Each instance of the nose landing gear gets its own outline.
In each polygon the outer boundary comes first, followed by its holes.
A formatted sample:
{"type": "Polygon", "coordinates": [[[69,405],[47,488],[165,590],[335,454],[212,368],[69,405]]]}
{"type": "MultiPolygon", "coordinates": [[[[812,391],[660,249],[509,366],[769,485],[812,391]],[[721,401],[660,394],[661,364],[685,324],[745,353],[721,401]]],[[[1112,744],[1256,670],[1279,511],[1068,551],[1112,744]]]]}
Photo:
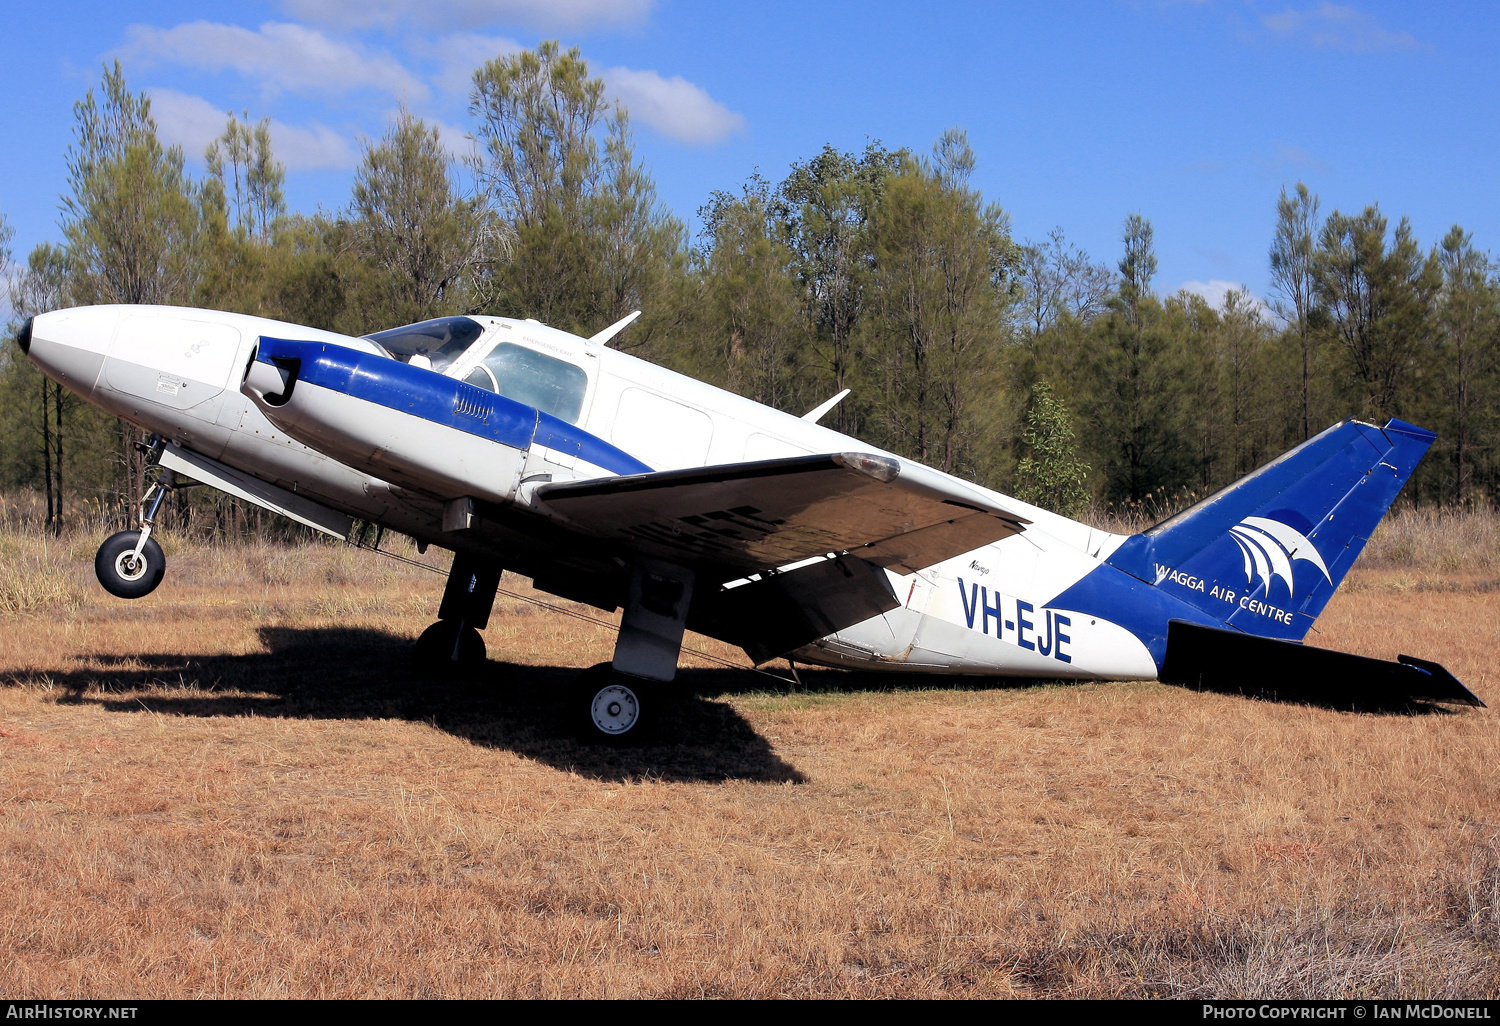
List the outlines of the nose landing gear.
{"type": "Polygon", "coordinates": [[[140,530],[118,532],[106,539],[97,552],[95,560],[96,577],[105,590],[118,597],[129,599],[141,598],[151,593],[160,583],[165,573],[165,557],[160,545],[151,535],[156,516],[167,493],[175,484],[175,473],[166,469],[144,498],[140,530]]]}
{"type": "Polygon", "coordinates": [[[162,579],[165,569],[164,553],[159,543],[144,531],[121,531],[107,538],[97,552],[95,562],[96,577],[105,590],[118,597],[129,599],[144,597],[155,589],[162,579]]]}

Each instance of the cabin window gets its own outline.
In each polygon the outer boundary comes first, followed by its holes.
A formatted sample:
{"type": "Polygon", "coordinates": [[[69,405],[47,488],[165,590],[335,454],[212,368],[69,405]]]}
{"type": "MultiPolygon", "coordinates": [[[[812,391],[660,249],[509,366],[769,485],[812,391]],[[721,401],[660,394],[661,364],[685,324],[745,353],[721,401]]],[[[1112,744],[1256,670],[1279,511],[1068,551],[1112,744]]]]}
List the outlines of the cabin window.
{"type": "Polygon", "coordinates": [[[493,391],[575,425],[581,413],[588,383],[586,372],[579,366],[509,343],[500,343],[464,379],[468,383],[493,391]]]}

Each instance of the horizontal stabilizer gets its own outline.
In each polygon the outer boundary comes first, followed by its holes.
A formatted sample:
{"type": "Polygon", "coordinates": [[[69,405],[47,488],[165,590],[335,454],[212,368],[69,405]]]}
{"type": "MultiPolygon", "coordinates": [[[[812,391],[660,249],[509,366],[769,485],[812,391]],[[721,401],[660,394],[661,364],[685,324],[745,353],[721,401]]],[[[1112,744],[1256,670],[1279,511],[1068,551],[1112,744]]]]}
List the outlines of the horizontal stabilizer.
{"type": "Polygon", "coordinates": [[[679,563],[709,564],[750,574],[825,555],[848,552],[875,566],[909,573],[1021,531],[1029,521],[995,505],[978,492],[928,468],[886,456],[860,453],[839,453],[553,484],[537,488],[536,498],[581,529],[618,542],[635,551],[679,563]]]}
{"type": "Polygon", "coordinates": [[[1159,678],[1163,682],[1210,690],[1264,695],[1289,700],[1304,700],[1352,707],[1382,707],[1419,699],[1484,706],[1483,702],[1441,665],[1403,655],[1393,662],[1245,634],[1239,631],[1207,627],[1173,619],[1169,625],[1166,655],[1159,678]]]}

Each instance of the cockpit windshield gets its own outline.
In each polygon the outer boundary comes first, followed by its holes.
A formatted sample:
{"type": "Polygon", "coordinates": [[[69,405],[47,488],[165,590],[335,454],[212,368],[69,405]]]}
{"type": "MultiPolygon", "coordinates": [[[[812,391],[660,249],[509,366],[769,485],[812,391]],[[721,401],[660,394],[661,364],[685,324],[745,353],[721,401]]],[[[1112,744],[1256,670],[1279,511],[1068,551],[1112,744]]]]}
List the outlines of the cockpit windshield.
{"type": "Polygon", "coordinates": [[[432,369],[441,373],[485,332],[484,326],[469,317],[452,316],[433,319],[375,333],[365,336],[381,345],[398,359],[408,362],[412,356],[421,355],[430,360],[432,369]]]}

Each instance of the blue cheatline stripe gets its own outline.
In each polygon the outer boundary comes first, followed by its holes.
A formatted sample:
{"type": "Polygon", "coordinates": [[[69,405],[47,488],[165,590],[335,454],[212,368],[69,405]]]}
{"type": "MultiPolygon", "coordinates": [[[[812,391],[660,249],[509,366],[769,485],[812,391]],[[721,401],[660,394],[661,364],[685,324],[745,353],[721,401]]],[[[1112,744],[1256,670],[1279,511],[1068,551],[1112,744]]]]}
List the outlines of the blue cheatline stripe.
{"type": "Polygon", "coordinates": [[[652,468],[609,443],[560,419],[512,399],[426,369],[413,367],[392,359],[331,344],[261,336],[256,359],[272,366],[277,359],[299,361],[298,379],[518,449],[527,449],[534,443],[567,453],[619,475],[650,473],[652,468]]]}

